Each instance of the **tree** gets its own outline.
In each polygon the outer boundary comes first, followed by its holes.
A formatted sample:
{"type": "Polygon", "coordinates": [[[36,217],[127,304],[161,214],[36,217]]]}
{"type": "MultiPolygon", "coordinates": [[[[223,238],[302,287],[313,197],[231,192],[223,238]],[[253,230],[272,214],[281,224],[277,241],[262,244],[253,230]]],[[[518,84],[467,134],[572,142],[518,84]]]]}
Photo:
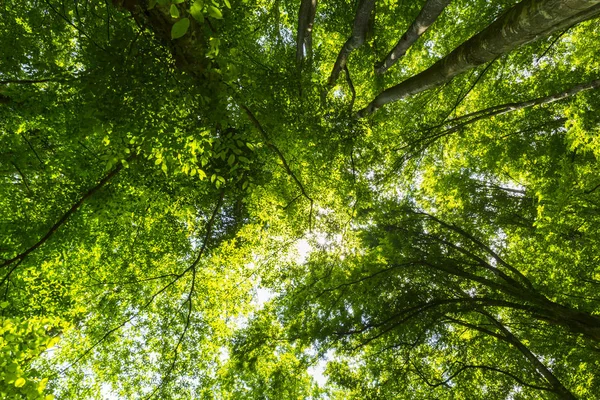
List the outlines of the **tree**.
{"type": "Polygon", "coordinates": [[[0,171],[0,291],[4,334],[0,348],[0,391],[16,398],[293,398],[595,398],[599,391],[597,260],[600,245],[598,145],[600,98],[598,92],[599,3],[591,0],[456,1],[321,3],[314,1],[216,1],[123,0],[107,2],[2,2],[0,29],[0,171]]]}

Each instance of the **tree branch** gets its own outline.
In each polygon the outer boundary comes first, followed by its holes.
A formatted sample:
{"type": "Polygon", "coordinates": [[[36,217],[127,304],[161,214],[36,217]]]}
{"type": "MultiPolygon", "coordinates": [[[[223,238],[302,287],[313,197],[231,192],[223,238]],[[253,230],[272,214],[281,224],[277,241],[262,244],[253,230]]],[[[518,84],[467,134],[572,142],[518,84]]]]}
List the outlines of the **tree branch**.
{"type": "Polygon", "coordinates": [[[549,95],[521,102],[507,103],[490,107],[454,118],[442,124],[429,129],[433,129],[457,123],[456,125],[449,127],[437,135],[446,135],[455,132],[465,126],[486,118],[489,118],[515,111],[535,106],[553,103],[575,95],[588,90],[596,89],[600,87],[600,79],[576,85],[569,89],[549,95]]]}
{"type": "Polygon", "coordinates": [[[395,47],[391,50],[384,60],[378,63],[375,68],[376,74],[383,74],[395,63],[404,56],[406,52],[417,40],[420,36],[424,34],[451,1],[452,0],[427,0],[414,21],[397,43],[395,47]]]}
{"type": "Polygon", "coordinates": [[[347,60],[351,52],[361,46],[365,41],[369,25],[369,19],[375,5],[375,0],[360,0],[358,8],[355,16],[352,34],[347,40],[341,49],[328,80],[328,87],[330,88],[334,86],[341,72],[345,67],[347,63],[347,60]]]}
{"type": "Polygon", "coordinates": [[[518,349],[525,357],[546,380],[552,387],[554,392],[559,395],[563,399],[572,400],[576,400],[576,398],[558,379],[522,342],[515,336],[499,321],[488,313],[481,311],[480,313],[488,318],[502,333],[508,342],[518,349]]]}
{"type": "Polygon", "coordinates": [[[356,115],[360,118],[369,115],[384,105],[441,85],[449,81],[454,77],[462,73],[519,47],[572,25],[597,16],[600,12],[600,0],[524,0],[509,10],[484,29],[426,70],[382,92],[366,107],[356,115]]]}
{"type": "Polygon", "coordinates": [[[310,57],[312,53],[312,31],[318,0],[301,0],[301,4],[299,12],[298,23],[297,41],[296,60],[299,65],[305,57],[310,57]]]}
{"type": "MultiPolygon", "coordinates": [[[[81,206],[84,202],[103,187],[116,175],[122,170],[122,164],[119,163],[116,167],[100,180],[100,182],[89,190],[75,203],[71,207],[48,231],[48,232],[33,245],[23,252],[12,258],[3,262],[0,266],[0,268],[3,268],[18,260],[23,260],[32,252],[43,245],[46,241],[52,237],[61,226],[65,224],[72,214],[74,214],[81,206]]],[[[129,157],[130,160],[133,157],[129,157]]]]}
{"type": "Polygon", "coordinates": [[[248,117],[260,133],[262,136],[265,143],[270,149],[276,153],[288,175],[292,178],[300,190],[302,194],[310,203],[309,226],[309,230],[312,230],[312,216],[314,201],[308,194],[303,185],[293,172],[290,167],[285,157],[278,147],[273,144],[268,135],[260,123],[247,106],[241,104],[240,106],[245,112],[248,117]]]}

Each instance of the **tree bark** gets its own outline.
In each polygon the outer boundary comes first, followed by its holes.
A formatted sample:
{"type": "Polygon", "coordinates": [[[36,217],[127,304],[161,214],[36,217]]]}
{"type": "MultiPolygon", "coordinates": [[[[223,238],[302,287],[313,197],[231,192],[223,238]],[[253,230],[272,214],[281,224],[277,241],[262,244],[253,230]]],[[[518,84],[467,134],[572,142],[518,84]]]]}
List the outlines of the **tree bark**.
{"type": "Polygon", "coordinates": [[[383,74],[395,63],[404,56],[406,52],[416,41],[435,21],[451,0],[427,0],[417,17],[395,46],[389,53],[384,60],[377,65],[375,70],[377,74],[383,74]]]}
{"type": "Polygon", "coordinates": [[[457,123],[457,125],[451,126],[439,134],[443,135],[454,132],[464,126],[473,123],[482,119],[492,117],[527,108],[539,105],[548,104],[573,96],[581,92],[593,89],[600,88],[600,79],[576,85],[569,89],[547,96],[537,98],[521,102],[507,103],[491,107],[471,113],[463,115],[447,121],[447,123],[438,126],[433,129],[457,123]]]}
{"type": "Polygon", "coordinates": [[[329,88],[330,87],[334,86],[341,72],[345,67],[347,63],[347,60],[351,52],[361,46],[365,41],[369,25],[369,19],[375,5],[375,0],[362,0],[359,5],[358,9],[355,16],[352,34],[345,43],[339,53],[328,81],[329,88]]]}
{"type": "Polygon", "coordinates": [[[374,112],[384,105],[441,85],[447,82],[457,75],[494,59],[536,39],[566,28],[574,24],[594,17],[600,14],[600,0],[524,0],[509,10],[486,28],[458,47],[449,54],[424,71],[382,92],[365,108],[358,113],[359,119],[374,112]]]}
{"type": "Polygon", "coordinates": [[[296,60],[299,65],[305,57],[310,57],[312,50],[312,29],[316,12],[317,4],[317,0],[302,0],[299,12],[298,25],[296,60]]]}
{"type": "Polygon", "coordinates": [[[179,4],[178,8],[182,17],[189,17],[190,24],[189,28],[185,35],[177,39],[171,39],[171,31],[172,27],[176,21],[170,15],[170,6],[157,4],[151,9],[147,9],[147,1],[141,0],[113,0],[113,4],[116,8],[128,10],[139,26],[148,27],[159,41],[169,48],[175,61],[177,68],[194,76],[199,77],[203,75],[210,61],[206,55],[207,49],[206,38],[203,27],[190,15],[186,6],[179,4]]]}

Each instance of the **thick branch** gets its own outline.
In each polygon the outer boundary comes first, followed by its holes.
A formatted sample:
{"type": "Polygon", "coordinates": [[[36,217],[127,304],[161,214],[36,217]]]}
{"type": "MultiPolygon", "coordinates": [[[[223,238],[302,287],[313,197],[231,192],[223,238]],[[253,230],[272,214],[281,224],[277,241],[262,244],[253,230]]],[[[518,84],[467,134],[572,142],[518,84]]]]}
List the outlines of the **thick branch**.
{"type": "Polygon", "coordinates": [[[382,92],[365,108],[358,113],[359,118],[372,113],[384,105],[441,85],[449,81],[454,77],[468,70],[509,52],[524,44],[529,43],[579,22],[595,17],[600,13],[600,0],[525,0],[512,8],[486,28],[458,47],[449,54],[424,71],[382,92]]]}
{"type": "Polygon", "coordinates": [[[299,12],[298,25],[296,59],[298,64],[300,64],[304,57],[308,56],[309,58],[312,51],[312,29],[316,12],[317,4],[317,0],[302,0],[299,12]]]}
{"type": "Polygon", "coordinates": [[[359,47],[364,43],[368,29],[370,16],[374,8],[375,0],[362,0],[359,4],[355,17],[352,34],[347,40],[339,53],[328,81],[329,88],[330,87],[334,86],[341,72],[345,67],[347,63],[347,60],[351,52],[359,47]]]}
{"type": "Polygon", "coordinates": [[[395,46],[389,53],[384,60],[377,65],[375,70],[377,74],[383,74],[395,63],[404,56],[406,52],[417,40],[435,21],[451,0],[427,0],[417,17],[395,46]]]}
{"type": "Polygon", "coordinates": [[[561,399],[572,400],[576,400],[576,397],[566,388],[562,384],[558,379],[523,343],[506,328],[503,324],[487,313],[481,313],[493,322],[493,324],[496,325],[506,339],[506,341],[510,343],[520,351],[524,356],[546,380],[552,387],[555,393],[560,396],[561,399]]]}
{"type": "Polygon", "coordinates": [[[170,3],[163,5],[157,4],[151,9],[147,9],[147,1],[143,0],[113,0],[113,3],[117,8],[129,11],[140,27],[148,27],[154,34],[156,38],[169,48],[175,60],[177,68],[198,77],[202,76],[210,61],[206,55],[207,50],[206,37],[203,26],[190,15],[186,5],[181,3],[178,7],[181,17],[185,17],[189,19],[190,23],[189,29],[185,35],[177,39],[171,39],[171,30],[176,20],[170,16],[170,3]]]}

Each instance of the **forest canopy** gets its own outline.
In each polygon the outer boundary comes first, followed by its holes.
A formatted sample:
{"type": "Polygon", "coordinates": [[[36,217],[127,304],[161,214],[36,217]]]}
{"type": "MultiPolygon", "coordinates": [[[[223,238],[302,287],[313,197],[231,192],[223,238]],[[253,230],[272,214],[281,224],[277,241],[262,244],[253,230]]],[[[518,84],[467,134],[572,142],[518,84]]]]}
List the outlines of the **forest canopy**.
{"type": "Polygon", "coordinates": [[[600,0],[370,0],[322,2],[315,0],[40,0],[4,0],[0,10],[0,399],[600,399],[600,0]]]}

